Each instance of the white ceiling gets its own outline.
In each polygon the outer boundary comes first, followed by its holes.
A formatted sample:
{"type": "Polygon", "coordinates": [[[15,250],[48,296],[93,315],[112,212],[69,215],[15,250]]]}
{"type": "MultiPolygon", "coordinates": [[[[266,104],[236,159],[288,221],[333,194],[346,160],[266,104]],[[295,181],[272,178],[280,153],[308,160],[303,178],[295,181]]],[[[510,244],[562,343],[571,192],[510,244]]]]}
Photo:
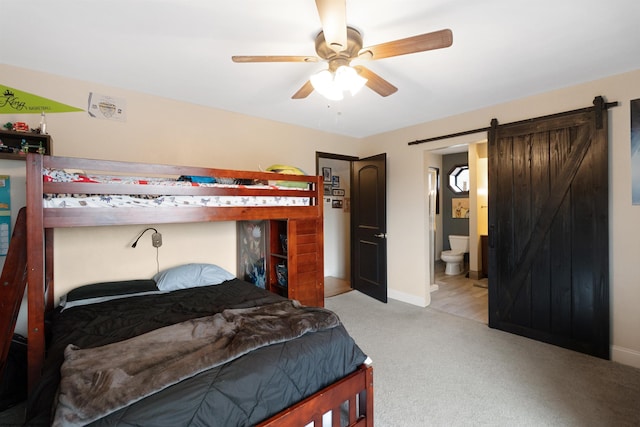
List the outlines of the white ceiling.
{"type": "Polygon", "coordinates": [[[232,63],[231,55],[315,55],[314,40],[321,27],[314,0],[111,0],[0,0],[0,63],[98,83],[355,137],[364,137],[640,68],[640,0],[347,0],[347,23],[362,32],[365,47],[449,27],[453,32],[453,47],[369,62],[365,65],[400,89],[384,99],[366,87],[357,96],[329,102],[316,93],[301,101],[290,98],[308,79],[309,75],[327,66],[323,63],[232,63]]]}

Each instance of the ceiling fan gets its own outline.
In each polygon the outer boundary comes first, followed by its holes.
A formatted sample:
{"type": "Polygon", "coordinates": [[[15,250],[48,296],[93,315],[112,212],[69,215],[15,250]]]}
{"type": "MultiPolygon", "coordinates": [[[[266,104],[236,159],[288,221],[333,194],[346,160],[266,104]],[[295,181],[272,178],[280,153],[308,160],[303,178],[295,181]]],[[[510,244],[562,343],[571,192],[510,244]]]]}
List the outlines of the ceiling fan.
{"type": "Polygon", "coordinates": [[[453,41],[451,29],[446,29],[397,40],[363,48],[363,41],[360,32],[346,24],[346,0],[316,0],[316,4],[323,30],[317,35],[315,42],[316,56],[232,56],[233,61],[239,63],[278,62],[318,62],[322,60],[328,62],[328,69],[314,75],[293,95],[291,99],[303,99],[310,95],[314,89],[330,99],[341,99],[343,90],[350,88],[352,93],[364,85],[385,98],[399,90],[386,80],[362,65],[350,66],[351,61],[356,59],[373,60],[449,47],[453,41]],[[328,89],[323,83],[330,85],[328,89]]]}

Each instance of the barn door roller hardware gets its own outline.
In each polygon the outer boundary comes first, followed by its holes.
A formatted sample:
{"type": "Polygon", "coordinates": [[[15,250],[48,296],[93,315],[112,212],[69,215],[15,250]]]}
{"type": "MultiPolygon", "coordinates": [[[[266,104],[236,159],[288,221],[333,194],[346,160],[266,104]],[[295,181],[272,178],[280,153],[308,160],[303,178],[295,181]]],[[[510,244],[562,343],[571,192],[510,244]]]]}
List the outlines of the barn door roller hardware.
{"type": "MultiPolygon", "coordinates": [[[[609,109],[609,108],[618,106],[618,102],[605,102],[603,96],[596,96],[593,101],[593,107],[587,107],[580,109],[554,114],[537,118],[554,118],[577,113],[582,112],[594,111],[595,117],[596,128],[601,129],[603,125],[603,117],[602,112],[609,109]]],[[[409,142],[408,145],[414,145],[446,139],[488,131],[491,129],[491,126],[449,134],[409,142]]],[[[528,119],[524,120],[505,124],[507,125],[519,124],[528,122],[532,119],[528,119]]]]}

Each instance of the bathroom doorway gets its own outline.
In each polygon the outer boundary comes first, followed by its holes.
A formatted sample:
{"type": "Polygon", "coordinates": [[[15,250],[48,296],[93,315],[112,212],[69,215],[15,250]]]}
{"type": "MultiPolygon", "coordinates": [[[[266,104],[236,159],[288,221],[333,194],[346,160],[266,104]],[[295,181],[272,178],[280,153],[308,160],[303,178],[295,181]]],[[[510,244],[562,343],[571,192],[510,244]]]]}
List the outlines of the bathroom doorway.
{"type": "MultiPolygon", "coordinates": [[[[431,282],[430,291],[431,307],[436,309],[484,323],[488,323],[488,281],[486,272],[482,267],[482,235],[486,234],[487,224],[487,176],[486,141],[478,141],[437,149],[425,153],[425,161],[427,178],[426,187],[429,191],[429,176],[431,169],[439,168],[439,208],[434,221],[429,217],[429,234],[428,241],[431,282]],[[448,237],[450,234],[469,236],[470,247],[463,259],[463,269],[461,274],[449,275],[445,274],[445,264],[441,259],[442,250],[451,250],[448,237]],[[464,169],[468,171],[469,179],[460,183],[459,193],[453,192],[449,186],[450,172],[454,174],[464,169]],[[457,214],[455,209],[459,205],[464,207],[464,213],[457,214]],[[431,231],[432,223],[435,228],[435,232],[431,231]]],[[[427,215],[431,216],[431,209],[427,215]]]]}

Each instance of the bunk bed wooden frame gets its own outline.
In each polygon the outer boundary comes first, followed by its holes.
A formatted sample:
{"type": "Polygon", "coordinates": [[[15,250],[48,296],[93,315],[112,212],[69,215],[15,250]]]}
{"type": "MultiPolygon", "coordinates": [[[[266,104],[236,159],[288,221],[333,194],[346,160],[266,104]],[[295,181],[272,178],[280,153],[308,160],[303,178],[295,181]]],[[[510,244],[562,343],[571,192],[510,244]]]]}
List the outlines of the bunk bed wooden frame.
{"type": "MultiPolygon", "coordinates": [[[[318,284],[323,282],[323,184],[321,176],[282,175],[272,173],[113,161],[51,156],[29,153],[26,160],[27,196],[26,194],[28,313],[28,388],[31,393],[40,377],[45,357],[45,316],[53,307],[54,293],[53,256],[53,229],[58,228],[86,226],[100,226],[250,220],[286,220],[295,227],[297,221],[316,221],[316,240],[319,253],[318,284]],[[214,207],[100,208],[45,208],[43,202],[44,194],[168,194],[175,195],[221,196],[305,196],[310,198],[310,205],[290,207],[214,207]],[[128,185],[69,182],[61,183],[43,182],[44,168],[95,171],[111,174],[143,176],[207,176],[266,181],[283,180],[309,183],[308,190],[260,189],[248,187],[165,187],[153,185],[132,186],[128,185]]],[[[340,405],[349,400],[349,425],[373,426],[373,367],[362,365],[358,370],[264,422],[263,426],[301,426],[313,421],[319,427],[323,415],[331,410],[333,414],[333,425],[339,426],[340,405]]]]}

